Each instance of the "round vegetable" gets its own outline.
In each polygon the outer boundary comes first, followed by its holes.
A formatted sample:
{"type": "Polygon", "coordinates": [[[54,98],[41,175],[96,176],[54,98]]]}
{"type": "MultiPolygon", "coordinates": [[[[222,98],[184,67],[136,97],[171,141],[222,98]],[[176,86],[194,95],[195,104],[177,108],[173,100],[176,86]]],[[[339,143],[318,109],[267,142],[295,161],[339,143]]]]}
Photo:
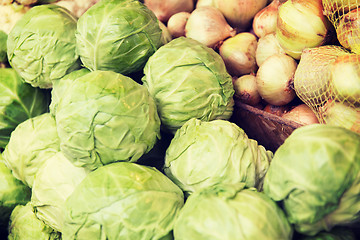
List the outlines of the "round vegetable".
{"type": "Polygon", "coordinates": [[[0,68],[0,93],[1,91],[0,100],[0,149],[4,149],[9,140],[11,132],[15,129],[17,125],[26,120],[44,113],[48,110],[48,103],[49,105],[48,97],[45,92],[37,88],[34,88],[23,81],[23,80],[15,70],[11,68],[0,68]]]}
{"type": "Polygon", "coordinates": [[[98,2],[87,10],[78,20],[76,35],[77,43],[77,51],[84,66],[92,70],[109,70],[124,74],[127,74],[141,70],[148,59],[162,44],[162,32],[157,19],[153,12],[148,9],[144,4],[136,0],[109,0],[98,2]]]}
{"type": "Polygon", "coordinates": [[[291,240],[293,231],[282,210],[268,197],[264,194],[253,189],[246,189],[242,183],[226,185],[221,184],[210,188],[205,188],[194,193],[188,197],[175,222],[174,229],[174,236],[176,240],[187,240],[191,239],[202,240],[232,240],[236,239],[249,240],[259,239],[266,240],[280,239],[285,240],[291,240]]]}
{"type": "Polygon", "coordinates": [[[77,22],[75,17],[66,9],[56,5],[50,4],[46,4],[33,7],[17,22],[8,35],[7,48],[8,59],[11,66],[23,77],[25,81],[35,87],[46,88],[51,88],[53,80],[59,79],[69,72],[79,67],[78,56],[75,51],[76,45],[76,41],[75,34],[77,22]]]}
{"type": "Polygon", "coordinates": [[[225,64],[219,54],[197,41],[186,37],[180,37],[173,40],[160,48],[149,59],[144,68],[144,77],[141,79],[155,100],[164,130],[174,132],[184,124],[188,119],[195,118],[207,121],[217,119],[229,119],[232,114],[234,102],[233,97],[234,91],[231,77],[226,70],[225,64]]]}
{"type": "Polygon", "coordinates": [[[136,161],[145,153],[151,150],[160,135],[160,122],[154,101],[145,87],[139,84],[132,79],[121,74],[110,71],[97,70],[79,77],[75,81],[70,78],[64,81],[60,80],[54,87],[52,91],[53,96],[59,96],[54,98],[52,105],[56,106],[51,113],[56,117],[57,128],[61,143],[60,147],[65,156],[77,166],[82,166],[92,170],[100,166],[117,161],[136,161]]]}
{"type": "Polygon", "coordinates": [[[151,239],[159,239],[168,235],[173,228],[174,221],[179,211],[184,203],[184,199],[182,191],[162,173],[156,169],[134,163],[124,162],[117,162],[99,168],[94,171],[89,173],[85,178],[75,189],[66,202],[66,215],[63,236],[63,240],[84,239],[104,239],[113,240],[118,239],[129,240],[140,239],[144,240],[151,239]]]}
{"type": "Polygon", "coordinates": [[[164,170],[167,176],[171,179],[184,191],[190,194],[200,189],[216,185],[220,183],[235,183],[244,182],[247,187],[257,187],[261,190],[263,178],[268,168],[273,154],[262,146],[258,145],[256,141],[248,138],[244,131],[235,124],[225,120],[214,120],[209,122],[203,121],[193,118],[184,124],[176,133],[169,146],[166,151],[164,170]]]}
{"type": "Polygon", "coordinates": [[[360,202],[360,135],[348,129],[324,124],[311,124],[296,129],[275,152],[272,162],[264,179],[264,192],[274,200],[280,202],[283,206],[290,223],[294,225],[298,232],[308,235],[314,235],[323,230],[330,231],[335,225],[345,225],[359,220],[360,202]]]}

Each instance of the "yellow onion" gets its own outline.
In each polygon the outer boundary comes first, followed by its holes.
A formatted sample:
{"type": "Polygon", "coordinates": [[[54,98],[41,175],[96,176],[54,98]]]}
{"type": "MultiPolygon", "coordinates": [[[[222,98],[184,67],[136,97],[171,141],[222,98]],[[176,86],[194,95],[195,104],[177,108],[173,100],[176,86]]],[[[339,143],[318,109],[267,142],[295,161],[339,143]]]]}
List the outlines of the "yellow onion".
{"type": "Polygon", "coordinates": [[[170,17],[174,14],[176,13],[186,11],[184,12],[189,12],[193,11],[194,7],[194,1],[192,0],[165,0],[167,1],[159,0],[144,0],[144,4],[151,10],[152,10],[158,19],[163,22],[167,22],[170,17]]]}
{"type": "MultiPolygon", "coordinates": [[[[339,43],[344,47],[350,50],[355,53],[359,54],[360,52],[360,9],[355,9],[351,11],[340,17],[339,23],[336,28],[336,33],[339,43]]],[[[359,3],[360,5],[360,0],[359,3]]]]}
{"type": "Polygon", "coordinates": [[[216,3],[214,2],[217,0],[197,0],[196,4],[196,8],[203,6],[211,6],[216,7],[216,3]]]}
{"type": "Polygon", "coordinates": [[[335,26],[337,26],[339,18],[339,17],[352,10],[359,7],[360,5],[360,1],[358,0],[322,0],[323,10],[324,8],[324,13],[332,23],[335,26]]]}
{"type": "Polygon", "coordinates": [[[204,44],[209,47],[213,48],[217,48],[220,43],[227,38],[235,36],[236,32],[226,21],[223,15],[217,8],[209,6],[203,6],[195,9],[190,15],[185,26],[185,36],[196,40],[204,44]]]}
{"type": "Polygon", "coordinates": [[[260,96],[268,103],[274,105],[284,105],[289,103],[296,97],[295,92],[293,88],[293,79],[295,71],[297,66],[297,62],[291,57],[287,55],[281,54],[276,54],[267,58],[262,64],[259,68],[256,75],[257,81],[257,85],[260,96]]]}
{"type": "Polygon", "coordinates": [[[276,37],[275,33],[270,33],[258,39],[257,50],[256,48],[255,56],[257,65],[259,66],[270,56],[276,54],[286,54],[285,52],[280,45],[276,37]]]}
{"type": "Polygon", "coordinates": [[[290,110],[290,105],[288,104],[283,105],[279,106],[270,104],[266,104],[266,105],[263,110],[266,112],[270,113],[274,115],[281,116],[286,112],[290,110]]]}
{"type": "Polygon", "coordinates": [[[307,48],[303,50],[301,57],[294,76],[294,88],[298,97],[305,103],[309,106],[313,106],[314,109],[321,105],[329,98],[330,90],[329,86],[330,82],[330,64],[336,60],[340,56],[349,54],[345,49],[339,46],[331,45],[326,45],[312,48],[307,48]]]}
{"type": "Polygon", "coordinates": [[[348,103],[355,105],[360,105],[360,55],[354,54],[348,55],[340,56],[332,63],[330,68],[331,80],[331,84],[334,96],[335,99],[342,102],[345,101],[348,103]]]}
{"type": "Polygon", "coordinates": [[[167,26],[168,30],[173,38],[176,38],[181,36],[185,36],[185,27],[190,14],[189,12],[180,12],[175,14],[170,17],[167,23],[167,26]]]}
{"type": "Polygon", "coordinates": [[[323,9],[321,0],[288,0],[279,6],[276,33],[278,39],[280,44],[287,54],[298,60],[299,59],[304,48],[315,47],[322,45],[328,41],[329,37],[332,33],[333,27],[326,17],[323,14],[323,9]]]}
{"type": "Polygon", "coordinates": [[[257,45],[257,40],[256,36],[248,32],[241,32],[232,37],[227,39],[220,45],[219,49],[219,53],[223,59],[225,63],[227,69],[231,76],[239,76],[256,72],[257,66],[255,56],[257,45]]]}
{"type": "Polygon", "coordinates": [[[276,27],[278,11],[278,8],[281,4],[280,0],[273,0],[270,4],[265,7],[258,12],[256,14],[253,19],[252,28],[256,36],[260,38],[268,34],[276,31],[276,27]]]}
{"type": "Polygon", "coordinates": [[[360,108],[350,106],[344,103],[338,102],[331,100],[329,100],[324,106],[320,108],[320,111],[323,123],[330,125],[339,126],[349,129],[355,132],[360,133],[360,108]]]}
{"type": "Polygon", "coordinates": [[[319,123],[319,121],[316,114],[315,113],[310,107],[305,104],[300,104],[296,106],[283,114],[282,117],[285,119],[287,119],[298,123],[304,125],[314,124],[319,123]]]}
{"type": "Polygon", "coordinates": [[[261,98],[258,92],[257,87],[256,80],[256,76],[252,74],[247,74],[237,78],[236,77],[234,81],[233,79],[233,84],[235,92],[234,97],[242,102],[252,106],[255,106],[259,104],[261,100],[261,98]]]}

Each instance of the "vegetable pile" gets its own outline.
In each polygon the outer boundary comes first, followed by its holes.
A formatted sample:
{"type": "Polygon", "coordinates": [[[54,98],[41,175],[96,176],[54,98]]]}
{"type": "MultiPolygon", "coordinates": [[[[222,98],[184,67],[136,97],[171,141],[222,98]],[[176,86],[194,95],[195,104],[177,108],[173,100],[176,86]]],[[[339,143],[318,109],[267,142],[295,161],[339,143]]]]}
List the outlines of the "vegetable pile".
{"type": "MultiPolygon", "coordinates": [[[[339,33],[341,26],[355,17],[350,15],[345,22],[335,21],[332,12],[339,11],[341,1],[287,0],[260,1],[240,0],[170,0],[102,0],[86,1],[64,0],[3,0],[0,6],[0,37],[0,235],[9,240],[47,239],[84,240],[150,239],[169,240],[300,239],[358,239],[360,224],[360,175],[359,72],[360,60],[350,34],[339,33]],[[234,122],[233,113],[238,101],[300,124],[277,150],[271,151],[254,139],[234,122]]],[[[352,4],[343,11],[353,11],[359,7],[352,4]]]]}

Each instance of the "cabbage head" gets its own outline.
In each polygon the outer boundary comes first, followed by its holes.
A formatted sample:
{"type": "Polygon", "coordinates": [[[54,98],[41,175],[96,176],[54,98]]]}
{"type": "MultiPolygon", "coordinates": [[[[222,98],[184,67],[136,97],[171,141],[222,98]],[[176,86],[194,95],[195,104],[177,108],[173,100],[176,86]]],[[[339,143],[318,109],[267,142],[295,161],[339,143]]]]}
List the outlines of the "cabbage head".
{"type": "Polygon", "coordinates": [[[30,201],[31,193],[30,188],[26,186],[19,180],[14,177],[10,169],[8,169],[0,154],[0,214],[0,228],[7,229],[9,218],[12,211],[16,206],[20,204],[24,205],[30,201]]]}
{"type": "Polygon", "coordinates": [[[232,240],[236,239],[247,240],[273,240],[275,239],[288,240],[292,239],[293,232],[292,228],[288,222],[284,213],[280,207],[266,195],[253,189],[244,188],[244,184],[239,183],[237,184],[222,184],[207,188],[202,189],[192,194],[188,197],[175,222],[174,229],[174,236],[176,240],[187,240],[191,239],[202,240],[232,240]]]}
{"type": "Polygon", "coordinates": [[[18,73],[13,68],[0,68],[0,144],[0,149],[4,149],[8,142],[12,131],[17,127],[17,125],[26,120],[44,113],[48,110],[48,103],[49,105],[48,97],[43,91],[24,82],[18,73]]]}
{"type": "Polygon", "coordinates": [[[246,187],[256,187],[261,190],[263,178],[268,168],[273,154],[260,145],[254,140],[249,138],[243,130],[235,124],[226,120],[213,120],[208,122],[192,118],[177,130],[166,151],[164,170],[165,174],[171,179],[184,191],[190,194],[200,189],[216,185],[220,183],[237,183],[241,182],[245,183],[246,187]]]}
{"type": "Polygon", "coordinates": [[[34,207],[36,216],[56,231],[62,232],[62,229],[64,221],[65,201],[75,188],[86,176],[88,172],[85,168],[76,167],[60,152],[59,152],[47,160],[39,169],[36,175],[32,189],[31,203],[34,207]]]}
{"type": "Polygon", "coordinates": [[[76,49],[84,66],[92,70],[108,70],[113,71],[127,75],[127,74],[141,70],[150,56],[162,45],[162,32],[155,14],[142,3],[137,0],[103,0],[98,2],[88,9],[84,14],[79,17],[77,26],[76,37],[76,49]]]}
{"type": "Polygon", "coordinates": [[[8,144],[3,152],[4,163],[11,169],[14,176],[30,187],[32,187],[34,180],[36,174],[43,163],[58,152],[60,151],[60,140],[57,133],[55,118],[49,113],[44,113],[40,115],[29,119],[19,124],[11,134],[10,139],[8,144]]]}
{"type": "Polygon", "coordinates": [[[86,167],[91,170],[93,170],[100,166],[117,161],[127,161],[136,162],[144,153],[149,152],[160,136],[160,122],[154,101],[148,92],[146,88],[127,76],[111,71],[107,71],[97,70],[84,75],[78,78],[74,81],[69,80],[61,81],[55,85],[52,91],[53,96],[63,96],[59,98],[53,98],[53,105],[57,106],[55,112],[50,112],[55,116],[56,120],[57,129],[61,143],[60,148],[66,157],[79,167],[86,167]],[[57,88],[61,91],[58,95],[57,88]]]}
{"type": "Polygon", "coordinates": [[[149,59],[144,68],[144,77],[141,79],[155,100],[162,123],[163,129],[174,133],[179,128],[188,120],[192,118],[196,118],[204,121],[208,121],[216,119],[228,119],[232,116],[234,102],[233,98],[234,90],[231,77],[227,71],[221,56],[212,49],[195,40],[184,37],[180,37],[174,39],[160,48],[149,59]]]}
{"type": "Polygon", "coordinates": [[[340,127],[323,124],[314,124],[298,128],[290,135],[274,154],[272,162],[264,179],[264,193],[283,206],[290,223],[294,225],[296,230],[300,233],[312,236],[323,230],[328,231],[338,225],[344,225],[359,221],[360,203],[360,135],[350,130],[340,127]]]}
{"type": "Polygon", "coordinates": [[[113,240],[117,239],[126,240],[132,240],[137,239],[146,240],[167,239],[164,237],[171,237],[171,232],[175,218],[182,207],[184,203],[184,199],[183,192],[169,179],[165,175],[155,168],[128,162],[117,162],[100,167],[89,173],[81,183],[75,187],[75,189],[65,203],[65,224],[63,230],[63,240],[89,239],[102,239],[113,240]]]}
{"type": "Polygon", "coordinates": [[[4,31],[0,30],[0,63],[5,63],[7,60],[7,39],[8,35],[4,31]]]}
{"type": "Polygon", "coordinates": [[[9,33],[7,43],[7,54],[10,65],[18,72],[25,81],[35,87],[46,88],[51,88],[53,80],[61,78],[69,72],[79,67],[78,56],[75,51],[76,47],[76,41],[75,34],[77,23],[77,19],[66,9],[56,5],[50,4],[33,6],[15,25],[9,33]]]}
{"type": "Polygon", "coordinates": [[[36,217],[34,211],[33,207],[30,202],[25,205],[17,205],[12,212],[10,217],[9,230],[8,240],[30,240],[34,239],[41,240],[61,240],[61,233],[55,231],[40,220],[36,217]]]}

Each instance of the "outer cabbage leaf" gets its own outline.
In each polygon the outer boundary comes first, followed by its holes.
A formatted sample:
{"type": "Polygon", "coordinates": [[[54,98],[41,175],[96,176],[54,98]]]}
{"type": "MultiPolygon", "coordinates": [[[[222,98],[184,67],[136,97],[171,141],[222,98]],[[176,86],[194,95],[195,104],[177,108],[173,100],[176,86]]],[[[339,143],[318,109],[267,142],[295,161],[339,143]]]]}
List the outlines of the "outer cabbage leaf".
{"type": "Polygon", "coordinates": [[[284,213],[278,205],[264,194],[253,189],[247,189],[241,184],[222,184],[212,187],[202,189],[194,193],[188,197],[175,222],[174,229],[174,236],[176,240],[187,240],[191,239],[202,240],[232,240],[236,239],[249,240],[259,239],[264,240],[271,240],[275,239],[288,240],[292,239],[293,230],[288,222],[284,213]]]}
{"type": "Polygon", "coordinates": [[[314,124],[298,128],[290,135],[274,154],[272,162],[264,179],[264,192],[274,200],[282,204],[291,224],[293,224],[298,232],[308,235],[314,235],[323,230],[330,231],[334,226],[348,224],[359,220],[360,204],[360,135],[344,128],[322,124],[314,124]]]}
{"type": "Polygon", "coordinates": [[[36,175],[32,189],[31,202],[35,209],[35,213],[38,218],[43,221],[52,228],[57,231],[62,232],[64,222],[65,202],[75,188],[86,176],[88,171],[85,169],[74,166],[61,152],[59,152],[47,160],[39,169],[36,175]]]}
{"type": "Polygon", "coordinates": [[[19,124],[11,134],[10,140],[3,153],[3,157],[6,164],[12,171],[13,175],[27,185],[27,186],[32,187],[36,173],[45,161],[60,151],[60,140],[57,134],[56,123],[54,117],[49,113],[45,113],[29,119],[19,124]]]}
{"type": "Polygon", "coordinates": [[[233,97],[234,91],[231,77],[226,70],[225,65],[220,55],[213,50],[195,40],[183,37],[178,37],[161,47],[150,57],[144,68],[144,77],[141,79],[155,100],[164,129],[174,132],[184,124],[188,120],[192,118],[197,118],[201,120],[208,121],[216,119],[229,119],[233,111],[233,97]]]}
{"type": "Polygon", "coordinates": [[[170,237],[174,221],[184,202],[183,192],[169,179],[162,173],[155,168],[127,162],[118,162],[103,166],[89,173],[85,178],[75,189],[66,202],[65,223],[63,233],[63,240],[87,239],[116,240],[114,239],[130,240],[139,239],[144,240],[149,239],[166,239],[170,237]]]}
{"type": "Polygon", "coordinates": [[[100,166],[117,161],[136,161],[145,153],[151,150],[160,135],[160,122],[155,103],[145,87],[139,84],[130,78],[116,72],[97,70],[76,79],[76,81],[59,81],[58,85],[54,86],[53,92],[57,92],[56,87],[61,87],[60,92],[67,92],[60,98],[52,100],[59,100],[53,104],[57,105],[56,111],[51,113],[56,117],[57,128],[61,143],[60,147],[65,156],[77,166],[83,166],[93,170],[100,166]]]}
{"type": "Polygon", "coordinates": [[[17,127],[17,125],[26,120],[44,113],[48,110],[48,103],[49,105],[48,97],[42,90],[35,88],[24,82],[14,69],[8,68],[2,68],[0,71],[0,93],[1,91],[0,100],[0,148],[4,149],[9,140],[11,132],[17,127]]]}
{"type": "Polygon", "coordinates": [[[28,204],[24,205],[17,205],[11,214],[10,219],[8,240],[28,240],[32,239],[43,240],[61,240],[61,233],[55,231],[38,219],[35,215],[33,208],[29,202],[28,204]]]}
{"type": "Polygon", "coordinates": [[[83,15],[79,17],[76,34],[77,44],[77,51],[84,66],[92,70],[109,70],[124,74],[127,74],[141,70],[150,56],[161,46],[162,31],[159,26],[157,18],[152,11],[139,1],[135,0],[107,0],[98,2],[87,10],[83,15]]]}
{"type": "Polygon", "coordinates": [[[220,183],[235,183],[244,182],[247,187],[256,187],[261,189],[263,178],[268,168],[273,155],[271,151],[267,151],[264,147],[258,144],[255,140],[249,139],[243,130],[235,124],[225,120],[202,121],[194,118],[184,124],[176,133],[169,146],[166,151],[164,170],[167,176],[171,179],[184,191],[190,194],[200,189],[216,185],[220,183]]]}
{"type": "Polygon", "coordinates": [[[75,33],[77,24],[77,19],[66,9],[56,5],[50,4],[46,4],[33,7],[17,22],[8,35],[7,48],[8,59],[10,64],[21,76],[27,82],[35,87],[46,88],[52,88],[52,80],[60,79],[69,72],[79,67],[78,56],[75,51],[76,45],[75,33]]]}
{"type": "Polygon", "coordinates": [[[7,61],[7,38],[8,36],[4,31],[0,30],[0,63],[3,63],[7,61]]]}

